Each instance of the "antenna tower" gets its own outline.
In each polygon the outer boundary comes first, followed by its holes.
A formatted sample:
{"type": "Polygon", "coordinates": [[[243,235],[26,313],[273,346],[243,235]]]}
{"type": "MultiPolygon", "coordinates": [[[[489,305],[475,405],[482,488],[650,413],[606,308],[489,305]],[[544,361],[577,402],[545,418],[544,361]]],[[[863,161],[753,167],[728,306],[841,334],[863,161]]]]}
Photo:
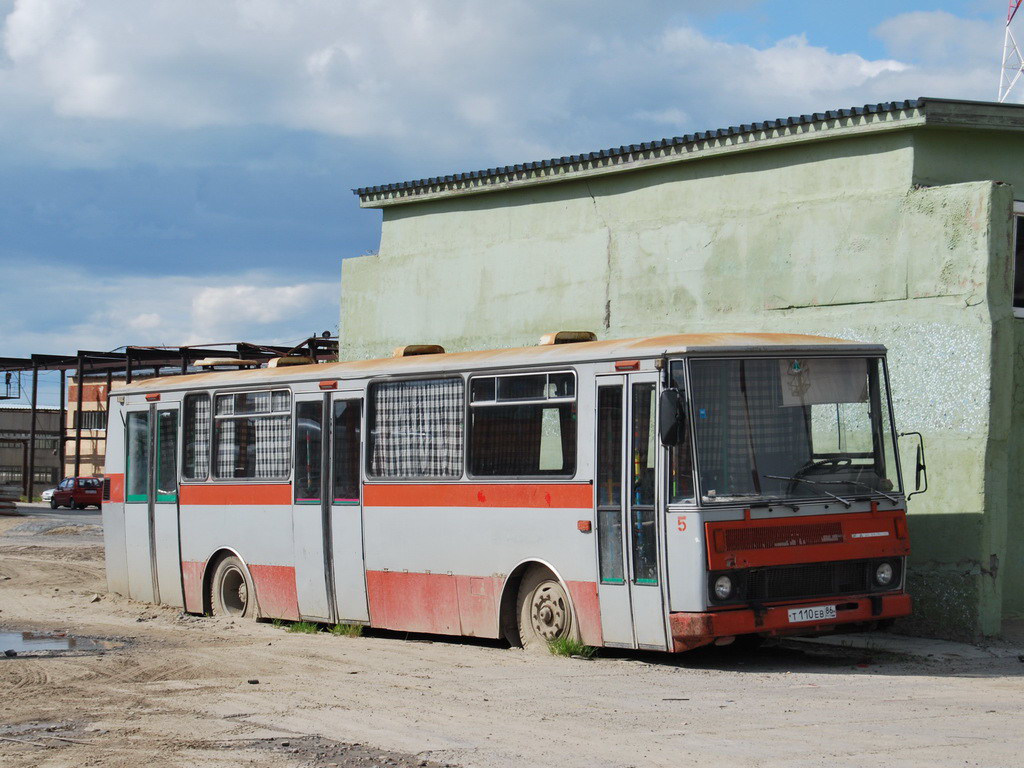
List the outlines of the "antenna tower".
{"type": "Polygon", "coordinates": [[[1011,30],[1011,23],[1024,0],[1009,0],[1004,40],[1004,46],[999,86],[998,101],[1005,102],[1013,89],[1024,73],[1024,59],[1011,30]]]}

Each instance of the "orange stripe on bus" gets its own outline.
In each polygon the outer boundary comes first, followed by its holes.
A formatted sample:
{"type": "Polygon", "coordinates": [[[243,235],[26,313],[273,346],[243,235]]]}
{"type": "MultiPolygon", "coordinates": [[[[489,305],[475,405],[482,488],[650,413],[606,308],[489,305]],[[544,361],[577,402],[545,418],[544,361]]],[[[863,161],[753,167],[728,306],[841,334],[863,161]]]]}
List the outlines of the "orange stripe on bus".
{"type": "Polygon", "coordinates": [[[593,509],[593,490],[591,484],[568,484],[454,484],[364,485],[364,505],[382,507],[486,507],[509,508],[558,508],[593,509]]]}
{"type": "Polygon", "coordinates": [[[290,484],[205,484],[203,485],[181,485],[180,490],[181,505],[290,505],[292,501],[292,488],[290,484]]]}

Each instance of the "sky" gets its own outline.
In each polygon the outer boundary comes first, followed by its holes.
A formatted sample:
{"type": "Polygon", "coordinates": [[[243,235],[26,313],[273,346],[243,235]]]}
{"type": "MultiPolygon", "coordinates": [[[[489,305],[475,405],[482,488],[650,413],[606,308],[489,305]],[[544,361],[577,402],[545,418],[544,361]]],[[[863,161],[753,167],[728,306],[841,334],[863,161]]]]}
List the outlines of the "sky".
{"type": "Polygon", "coordinates": [[[377,250],[381,213],[360,208],[351,188],[558,156],[794,114],[924,96],[994,100],[997,88],[1007,0],[818,2],[637,0],[624,5],[603,0],[146,0],[0,0],[0,356],[115,349],[119,346],[240,341],[287,344],[338,326],[341,260],[377,250]]]}

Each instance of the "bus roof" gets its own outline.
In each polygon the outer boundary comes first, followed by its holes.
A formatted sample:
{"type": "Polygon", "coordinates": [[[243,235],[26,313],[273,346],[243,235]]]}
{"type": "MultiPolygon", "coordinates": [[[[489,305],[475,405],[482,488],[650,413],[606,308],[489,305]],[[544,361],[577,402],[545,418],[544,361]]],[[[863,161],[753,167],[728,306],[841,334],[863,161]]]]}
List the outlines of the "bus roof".
{"type": "Polygon", "coordinates": [[[209,372],[144,379],[114,390],[115,394],[227,386],[281,384],[291,381],[358,379],[379,376],[451,372],[469,369],[508,368],[561,365],[631,359],[647,359],[679,354],[766,354],[803,353],[880,354],[885,352],[885,346],[813,335],[753,333],[700,333],[556,344],[527,347],[422,355],[315,364],[209,372]]]}

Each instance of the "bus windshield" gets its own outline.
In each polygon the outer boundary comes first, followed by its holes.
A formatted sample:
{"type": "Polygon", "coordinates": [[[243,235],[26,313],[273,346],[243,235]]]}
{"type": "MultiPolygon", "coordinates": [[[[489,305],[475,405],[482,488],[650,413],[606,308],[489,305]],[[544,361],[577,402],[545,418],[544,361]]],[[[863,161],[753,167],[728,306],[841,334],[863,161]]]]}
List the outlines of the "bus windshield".
{"type": "Polygon", "coordinates": [[[877,495],[892,497],[900,488],[886,382],[881,358],[826,358],[708,359],[691,361],[691,402],[701,495],[704,503],[748,501],[752,498],[782,501],[813,498],[836,499],[841,502],[877,495]]]}

